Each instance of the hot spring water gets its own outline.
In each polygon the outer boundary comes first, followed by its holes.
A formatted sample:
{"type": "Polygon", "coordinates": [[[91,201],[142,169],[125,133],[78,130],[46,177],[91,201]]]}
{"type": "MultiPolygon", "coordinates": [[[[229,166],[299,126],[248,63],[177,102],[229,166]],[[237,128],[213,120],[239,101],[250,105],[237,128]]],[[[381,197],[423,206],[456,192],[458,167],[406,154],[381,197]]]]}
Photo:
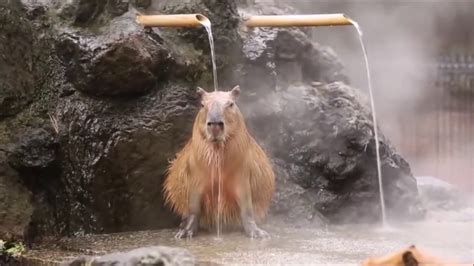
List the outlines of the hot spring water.
{"type": "Polygon", "coordinates": [[[291,227],[285,222],[280,222],[274,219],[264,226],[272,237],[262,241],[256,241],[248,238],[239,231],[226,232],[224,241],[216,241],[214,232],[202,232],[190,241],[174,240],[175,229],[121,233],[106,235],[93,235],[73,238],[71,242],[66,239],[60,244],[64,248],[59,252],[54,250],[55,245],[48,245],[46,250],[31,250],[31,257],[65,260],[67,256],[76,257],[78,252],[95,251],[94,255],[120,250],[126,250],[146,246],[161,245],[185,248],[192,252],[203,265],[266,265],[360,265],[363,260],[369,257],[386,255],[402,249],[414,244],[423,251],[441,257],[455,260],[466,265],[471,265],[474,260],[473,236],[474,230],[472,224],[474,217],[474,208],[469,208],[446,211],[442,210],[433,210],[427,220],[397,225],[393,230],[374,230],[373,226],[361,224],[339,225],[329,225],[327,229],[316,226],[291,227]]]}

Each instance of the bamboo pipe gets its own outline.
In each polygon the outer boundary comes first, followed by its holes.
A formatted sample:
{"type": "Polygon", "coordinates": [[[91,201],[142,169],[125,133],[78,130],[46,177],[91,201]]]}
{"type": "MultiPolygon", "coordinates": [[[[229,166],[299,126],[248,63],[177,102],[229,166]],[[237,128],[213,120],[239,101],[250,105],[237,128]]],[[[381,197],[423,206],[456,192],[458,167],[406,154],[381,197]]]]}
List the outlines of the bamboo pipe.
{"type": "Polygon", "coordinates": [[[205,25],[210,25],[211,23],[208,18],[201,14],[179,14],[177,15],[141,15],[137,16],[136,21],[140,24],[144,26],[151,27],[197,27],[205,25]]]}
{"type": "Polygon", "coordinates": [[[266,15],[250,16],[245,22],[246,27],[293,27],[316,26],[324,26],[347,25],[351,25],[352,21],[348,17],[343,14],[317,14],[313,15],[266,15]]]}

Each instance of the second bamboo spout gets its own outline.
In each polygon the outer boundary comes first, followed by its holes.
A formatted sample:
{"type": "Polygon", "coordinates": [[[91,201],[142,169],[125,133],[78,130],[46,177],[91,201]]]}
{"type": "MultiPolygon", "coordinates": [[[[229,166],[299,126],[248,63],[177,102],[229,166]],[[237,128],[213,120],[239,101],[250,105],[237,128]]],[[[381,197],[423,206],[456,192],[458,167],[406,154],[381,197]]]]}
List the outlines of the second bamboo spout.
{"type": "Polygon", "coordinates": [[[312,15],[264,15],[250,16],[245,22],[246,27],[293,27],[316,26],[324,26],[347,25],[351,25],[352,21],[348,17],[343,14],[316,14],[312,15]]]}

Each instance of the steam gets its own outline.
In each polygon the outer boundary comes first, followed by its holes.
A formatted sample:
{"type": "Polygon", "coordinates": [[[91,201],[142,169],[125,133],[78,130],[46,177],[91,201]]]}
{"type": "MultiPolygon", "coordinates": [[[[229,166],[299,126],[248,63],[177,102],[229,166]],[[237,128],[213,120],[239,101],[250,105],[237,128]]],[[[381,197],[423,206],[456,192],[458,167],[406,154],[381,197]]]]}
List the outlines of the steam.
{"type": "MultiPolygon", "coordinates": [[[[380,126],[385,134],[409,162],[415,175],[432,175],[466,185],[473,191],[474,159],[474,113],[473,100],[463,107],[446,90],[435,86],[436,66],[440,55],[461,54],[474,54],[474,36],[472,10],[474,10],[474,2],[470,1],[319,1],[285,1],[280,2],[300,9],[302,13],[344,13],[359,23],[364,32],[368,50],[371,70],[373,75],[374,93],[380,126]],[[450,105],[459,110],[454,112],[447,109],[446,104],[450,105]]],[[[367,91],[366,76],[362,52],[353,29],[349,27],[321,27],[312,30],[314,40],[322,44],[332,47],[344,63],[353,86],[367,91]]]]}

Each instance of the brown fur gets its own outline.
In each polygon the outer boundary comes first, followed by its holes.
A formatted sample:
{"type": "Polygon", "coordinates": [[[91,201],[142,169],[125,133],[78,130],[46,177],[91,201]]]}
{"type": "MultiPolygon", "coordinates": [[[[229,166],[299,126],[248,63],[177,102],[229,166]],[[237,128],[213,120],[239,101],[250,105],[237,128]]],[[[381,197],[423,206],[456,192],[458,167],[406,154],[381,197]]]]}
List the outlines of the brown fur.
{"type": "MultiPolygon", "coordinates": [[[[465,264],[459,264],[447,261],[447,260],[435,257],[421,250],[414,246],[410,246],[410,247],[381,257],[371,258],[366,259],[362,264],[364,266],[416,266],[420,265],[441,266],[452,266],[456,265],[460,266],[465,264]]],[[[464,265],[470,265],[469,263],[464,265]]]]}
{"type": "Polygon", "coordinates": [[[194,123],[192,137],[170,165],[164,187],[166,201],[174,211],[183,217],[187,216],[189,212],[189,202],[190,192],[197,190],[203,191],[201,210],[201,223],[211,227],[215,225],[218,209],[218,187],[219,171],[222,181],[222,191],[221,220],[224,225],[237,225],[241,223],[240,211],[236,201],[238,197],[250,192],[255,217],[258,222],[264,218],[274,192],[274,174],[269,161],[265,153],[248,132],[242,115],[237,106],[224,111],[226,126],[223,142],[213,142],[209,140],[205,130],[206,119],[209,108],[215,101],[227,101],[230,97],[230,92],[217,92],[207,93],[203,100],[203,107],[198,113],[194,123]]]}

